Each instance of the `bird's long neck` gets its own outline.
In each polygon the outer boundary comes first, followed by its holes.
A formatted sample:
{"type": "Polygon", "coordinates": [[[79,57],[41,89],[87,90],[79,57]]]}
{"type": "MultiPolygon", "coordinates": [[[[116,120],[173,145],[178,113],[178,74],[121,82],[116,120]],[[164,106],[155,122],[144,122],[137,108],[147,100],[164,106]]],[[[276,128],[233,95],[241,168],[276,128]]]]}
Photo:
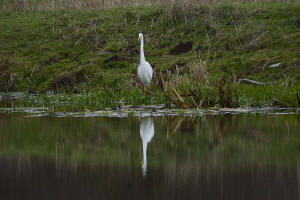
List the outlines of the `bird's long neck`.
{"type": "Polygon", "coordinates": [[[140,61],[143,62],[145,61],[144,52],[144,42],[142,37],[141,39],[140,52],[140,61]]]}

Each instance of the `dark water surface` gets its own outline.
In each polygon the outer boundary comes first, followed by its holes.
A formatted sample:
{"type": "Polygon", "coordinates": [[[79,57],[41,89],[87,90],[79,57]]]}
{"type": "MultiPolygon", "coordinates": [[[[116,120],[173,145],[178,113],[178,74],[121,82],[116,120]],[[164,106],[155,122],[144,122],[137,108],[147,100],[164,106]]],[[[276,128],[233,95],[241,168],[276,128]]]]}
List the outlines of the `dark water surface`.
{"type": "Polygon", "coordinates": [[[0,113],[0,199],[28,199],[32,200],[49,199],[154,199],[261,199],[265,200],[270,199],[300,199],[300,116],[296,114],[233,114],[209,115],[198,117],[173,117],[119,118],[97,117],[86,118],[80,117],[26,117],[21,113],[0,113]]]}

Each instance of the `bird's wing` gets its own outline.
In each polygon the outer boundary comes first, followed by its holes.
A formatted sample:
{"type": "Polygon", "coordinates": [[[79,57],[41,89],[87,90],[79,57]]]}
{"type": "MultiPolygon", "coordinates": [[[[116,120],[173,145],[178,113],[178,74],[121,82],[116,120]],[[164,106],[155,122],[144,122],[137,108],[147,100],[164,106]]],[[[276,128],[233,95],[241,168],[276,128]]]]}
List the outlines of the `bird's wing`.
{"type": "Polygon", "coordinates": [[[148,77],[151,81],[153,74],[153,70],[150,64],[146,61],[147,68],[148,72],[147,75],[150,77],[148,77]]]}
{"type": "Polygon", "coordinates": [[[137,69],[137,73],[139,76],[140,66],[141,65],[138,65],[137,69]]]}

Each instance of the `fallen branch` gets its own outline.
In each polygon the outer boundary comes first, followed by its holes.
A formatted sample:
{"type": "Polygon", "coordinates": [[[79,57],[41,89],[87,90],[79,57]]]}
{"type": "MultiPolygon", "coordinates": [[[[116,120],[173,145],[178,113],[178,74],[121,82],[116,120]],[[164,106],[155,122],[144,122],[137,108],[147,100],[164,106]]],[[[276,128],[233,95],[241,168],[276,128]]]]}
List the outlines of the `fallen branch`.
{"type": "Polygon", "coordinates": [[[272,84],[272,82],[269,82],[265,83],[256,81],[249,79],[238,79],[240,80],[236,83],[238,84],[243,82],[248,83],[254,85],[263,85],[272,84]]]}
{"type": "Polygon", "coordinates": [[[281,63],[275,63],[277,64],[273,64],[268,67],[270,68],[277,68],[281,66],[283,64],[281,63]]]}

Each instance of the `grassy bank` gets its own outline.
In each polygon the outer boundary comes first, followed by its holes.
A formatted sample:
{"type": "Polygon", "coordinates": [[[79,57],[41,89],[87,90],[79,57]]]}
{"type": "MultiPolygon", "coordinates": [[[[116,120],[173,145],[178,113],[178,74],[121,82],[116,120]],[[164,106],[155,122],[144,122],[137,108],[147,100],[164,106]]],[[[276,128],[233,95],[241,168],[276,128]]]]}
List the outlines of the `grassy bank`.
{"type": "Polygon", "coordinates": [[[225,107],[246,106],[299,106],[300,78],[300,3],[242,3],[236,4],[200,5],[188,8],[172,6],[172,11],[160,6],[87,10],[27,11],[0,11],[0,91],[22,91],[43,93],[51,91],[65,94],[44,97],[45,101],[52,102],[61,99],[89,106],[95,105],[99,108],[119,104],[164,103],[182,108],[204,107],[217,105],[225,107]],[[143,32],[145,37],[145,53],[155,72],[152,85],[152,94],[142,92],[136,77],[136,68],[139,62],[139,45],[137,38],[138,32],[143,32]],[[241,79],[249,79],[270,84],[253,86],[239,81],[241,79]],[[279,67],[269,68],[274,63],[282,63],[279,67]]]}

